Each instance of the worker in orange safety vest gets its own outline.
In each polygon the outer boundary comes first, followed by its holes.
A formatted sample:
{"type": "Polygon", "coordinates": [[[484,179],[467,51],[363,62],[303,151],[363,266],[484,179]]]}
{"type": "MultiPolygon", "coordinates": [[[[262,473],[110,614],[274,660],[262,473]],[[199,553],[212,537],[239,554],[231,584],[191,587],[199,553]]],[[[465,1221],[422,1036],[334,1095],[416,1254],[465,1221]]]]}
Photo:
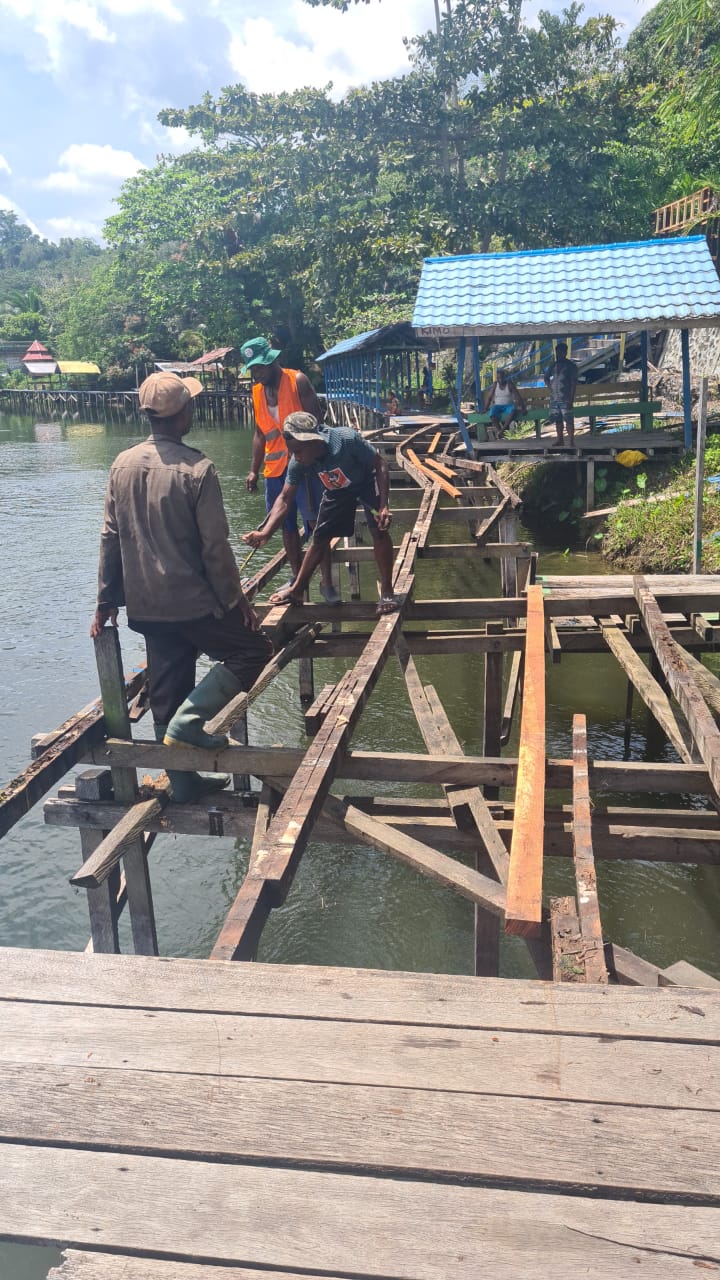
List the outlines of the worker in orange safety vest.
{"type": "MultiPolygon", "coordinates": [[[[304,410],[322,421],[324,412],[314,388],[303,372],[281,367],[279,350],[273,348],[266,338],[259,336],[243,342],[240,349],[245,362],[242,373],[251,375],[255,426],[252,448],[251,468],[246,478],[246,489],[255,493],[261,469],[264,479],[266,512],[270,512],[285,483],[289,454],[282,432],[283,422],[289,414],[304,410]]],[[[306,537],[314,524],[322,494],[322,486],[313,477],[307,486],[298,489],[297,500],[288,511],[282,527],[283,542],[293,576],[297,576],[302,558],[297,519],[298,509],[303,520],[306,537]]],[[[329,553],[321,565],[321,594],[327,603],[341,604],[340,593],[332,582],[331,561],[329,553]]]]}

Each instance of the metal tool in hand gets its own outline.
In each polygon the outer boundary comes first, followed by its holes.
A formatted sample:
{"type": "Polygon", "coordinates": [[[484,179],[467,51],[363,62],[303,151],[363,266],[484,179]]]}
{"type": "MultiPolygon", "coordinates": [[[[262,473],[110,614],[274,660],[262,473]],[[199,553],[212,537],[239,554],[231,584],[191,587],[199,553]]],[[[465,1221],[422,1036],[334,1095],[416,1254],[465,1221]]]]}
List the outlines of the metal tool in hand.
{"type": "MultiPolygon", "coordinates": [[[[242,581],[242,575],[258,549],[256,546],[251,548],[249,553],[239,568],[239,573],[242,581]]],[[[257,532],[261,531],[267,522],[269,518],[270,513],[267,513],[265,517],[258,527],[256,531],[257,532]]]]}

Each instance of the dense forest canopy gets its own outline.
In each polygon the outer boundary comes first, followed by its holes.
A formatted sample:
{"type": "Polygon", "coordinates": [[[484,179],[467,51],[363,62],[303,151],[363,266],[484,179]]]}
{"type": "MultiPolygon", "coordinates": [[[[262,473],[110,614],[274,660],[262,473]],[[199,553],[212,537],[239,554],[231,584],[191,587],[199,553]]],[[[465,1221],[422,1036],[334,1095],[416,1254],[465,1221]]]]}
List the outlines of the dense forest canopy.
{"type": "MultiPolygon", "coordinates": [[[[707,183],[720,186],[720,0],[660,0],[623,45],[612,16],[585,18],[580,4],[525,22],[521,0],[432,0],[428,0],[429,30],[407,40],[408,74],[352,90],[337,101],[330,88],[257,95],[236,84],[191,106],[167,108],[160,116],[162,124],[187,128],[197,145],[183,156],[166,156],[125,183],[105,231],[107,248],[82,240],[49,245],[0,210],[0,340],[41,337],[64,356],[96,359],[116,384],[128,379],[140,359],[194,356],[215,345],[238,344],[251,330],[275,335],[295,363],[356,331],[410,316],[421,263],[425,255],[612,241],[647,236],[652,208],[707,183]]],[[[369,0],[306,0],[344,10],[369,0]]]]}

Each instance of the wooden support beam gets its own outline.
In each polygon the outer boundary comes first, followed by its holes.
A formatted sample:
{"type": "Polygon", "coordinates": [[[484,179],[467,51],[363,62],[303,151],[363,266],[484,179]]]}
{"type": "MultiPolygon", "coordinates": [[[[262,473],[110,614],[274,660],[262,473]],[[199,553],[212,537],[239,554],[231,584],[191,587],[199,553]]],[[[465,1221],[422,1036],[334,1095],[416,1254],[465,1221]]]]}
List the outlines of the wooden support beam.
{"type": "Polygon", "coordinates": [[[585,945],[581,935],[575,900],[572,896],[563,896],[550,898],[550,923],[552,951],[553,981],[560,983],[580,983],[584,981],[585,971],[584,959],[585,945]]]}
{"type": "Polygon", "coordinates": [[[500,735],[500,746],[506,746],[509,740],[519,693],[521,688],[524,665],[524,655],[519,649],[512,654],[508,683],[506,691],[500,735]]]}
{"type": "MultiPolygon", "coordinates": [[[[502,653],[488,651],[485,655],[483,689],[482,750],[483,756],[500,756],[501,738],[503,707],[502,691],[503,659],[502,653]]],[[[487,625],[487,635],[500,634],[504,628],[501,622],[490,620],[487,625]]],[[[485,786],[485,795],[486,799],[497,799],[497,788],[485,786]]]]}
{"type": "Polygon", "coordinates": [[[678,645],[681,650],[681,655],[689,670],[696,682],[704,699],[716,718],[720,716],[720,679],[697,658],[682,646],[678,645]]]}
{"type": "MultiPolygon", "coordinates": [[[[455,823],[459,830],[470,828],[477,830],[484,848],[476,854],[476,870],[504,882],[507,878],[508,855],[479,787],[459,788],[444,786],[445,795],[455,823]]],[[[397,645],[398,656],[404,673],[410,701],[428,751],[461,753],[462,749],[434,688],[424,688],[419,678],[415,664],[402,638],[397,645]]],[[[499,971],[499,925],[496,915],[490,914],[481,906],[476,904],[474,939],[475,974],[497,977],[499,971]]]]}
{"type": "MultiPolygon", "coordinates": [[[[172,769],[209,771],[248,772],[261,779],[270,776],[290,776],[298,769],[304,758],[303,748],[265,747],[230,747],[215,752],[181,743],[171,748],[154,742],[111,739],[85,756],[84,762],[96,765],[165,769],[170,758],[172,769]]],[[[518,760],[512,757],[487,759],[480,756],[451,757],[431,754],[350,750],[345,756],[337,777],[441,784],[516,786],[518,760]]],[[[705,765],[695,765],[614,761],[593,761],[590,765],[590,780],[594,791],[611,792],[710,795],[712,788],[705,765]]],[[[550,789],[569,788],[572,783],[572,760],[549,758],[545,768],[545,786],[550,789]]]]}
{"type": "MultiPolygon", "coordinates": [[[[121,851],[123,859],[133,942],[136,954],[158,955],[155,920],[147,859],[147,851],[141,834],[136,834],[133,839],[125,843],[121,851]]],[[[108,734],[128,740],[132,737],[122,674],[121,652],[117,628],[106,626],[94,640],[95,651],[105,723],[108,734]]],[[[113,767],[112,772],[113,793],[117,802],[133,807],[137,800],[137,781],[134,767],[113,767]]]]}
{"type": "Polygon", "coordinates": [[[693,756],[667,696],[645,665],[642,659],[632,647],[617,625],[604,622],[601,627],[603,639],[645,704],[652,713],[683,761],[688,764],[693,762],[693,756]]]}
{"type": "Polygon", "coordinates": [[[634,581],[634,589],[645,627],[651,640],[661,669],[673,694],[686,717],[696,746],[705,765],[716,794],[720,796],[720,732],[677,643],[673,639],[668,626],[663,617],[658,603],[643,577],[637,577],[634,581]]]}
{"type": "Polygon", "coordinates": [[[151,821],[157,819],[170,799],[170,789],[168,784],[152,798],[135,803],[89,855],[80,869],[69,880],[74,887],[92,889],[100,887],[126,852],[142,835],[151,821]]]}
{"type": "Polygon", "coordinates": [[[545,671],[543,599],[541,587],[533,585],[527,589],[527,635],[523,700],[515,802],[515,823],[511,848],[507,895],[506,932],[523,936],[537,936],[541,932],[545,767],[545,671]]]}
{"type": "Polygon", "coordinates": [[[588,765],[586,720],[584,715],[575,715],[573,719],[573,848],[577,894],[577,910],[584,947],[583,960],[585,982],[607,983],[608,979],[604,958],[602,933],[592,839],[592,828],[588,765]]]}
{"type": "MultiPolygon", "coordinates": [[[[412,533],[405,536],[394,567],[393,585],[400,604],[398,612],[380,617],[359,662],[340,682],[331,708],[314,741],[306,753],[268,829],[262,846],[256,850],[247,880],[261,883],[265,890],[263,899],[256,893],[256,904],[252,912],[233,908],[216,944],[226,958],[229,951],[234,956],[242,948],[245,929],[253,930],[266,903],[277,905],[284,900],[313,826],[348,748],[353,731],[401,629],[403,608],[414,583],[413,565],[416,553],[427,539],[438,496],[437,487],[425,491],[418,519],[412,533]]],[[[240,896],[246,904],[253,895],[251,888],[242,888],[240,896]]]]}
{"type": "Polygon", "coordinates": [[[507,499],[503,499],[498,505],[490,509],[477,508],[476,516],[483,516],[481,522],[476,527],[474,535],[477,544],[482,545],[503,514],[507,506],[507,499]]]}
{"type": "Polygon", "coordinates": [[[250,690],[239,693],[206,724],[205,731],[210,734],[220,734],[228,732],[238,719],[268,686],[290,661],[305,652],[322,629],[322,623],[314,623],[303,626],[293,639],[286,643],[282,650],[270,660],[255,681],[250,690]]]}
{"type": "MultiPolygon", "coordinates": [[[[99,699],[80,712],[72,716],[54,731],[42,735],[41,752],[26,769],[0,788],[0,837],[7,833],[73,766],[83,759],[88,750],[102,742],[105,731],[101,701],[99,699]]],[[[144,667],[124,682],[125,700],[134,696],[145,682],[146,674],[144,667]]]]}

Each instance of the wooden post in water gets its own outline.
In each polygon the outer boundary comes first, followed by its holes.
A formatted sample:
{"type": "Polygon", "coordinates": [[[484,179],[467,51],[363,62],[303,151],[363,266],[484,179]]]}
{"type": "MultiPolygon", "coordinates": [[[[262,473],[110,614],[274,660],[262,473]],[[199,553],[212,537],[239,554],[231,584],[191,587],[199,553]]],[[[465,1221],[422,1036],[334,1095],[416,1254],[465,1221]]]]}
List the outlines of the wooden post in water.
{"type": "MultiPolygon", "coordinates": [[[[482,752],[484,757],[499,757],[501,749],[502,722],[504,710],[502,689],[503,667],[503,652],[487,652],[485,659],[483,719],[482,752]]],[[[487,621],[487,635],[498,634],[503,631],[503,623],[499,621],[487,621]]],[[[499,788],[485,785],[484,794],[486,799],[498,799],[499,788]]]]}
{"type": "MultiPolygon", "coordinates": [[[[158,955],[156,930],[147,858],[143,837],[138,837],[125,850],[123,857],[127,890],[127,897],[134,947],[137,954],[158,955]]],[[[106,730],[109,737],[130,740],[132,736],[126,698],[119,639],[117,628],[106,626],[94,642],[106,730]]],[[[136,803],[138,794],[136,772],[133,768],[112,768],[112,782],[115,801],[129,807],[136,803]]]]}
{"type": "MultiPolygon", "coordinates": [[[[88,888],[87,893],[93,953],[120,953],[118,930],[120,879],[120,868],[118,864],[100,886],[88,888]]],[[[111,799],[112,791],[110,771],[96,768],[86,770],[76,777],[75,792],[78,800],[97,801],[111,799]]],[[[108,832],[81,826],[80,831],[81,849],[84,863],[102,842],[108,832]]]]}
{"type": "Polygon", "coordinates": [[[704,479],[704,466],[707,412],[708,384],[708,378],[704,376],[701,380],[698,408],[698,420],[696,442],[695,512],[694,517],[694,535],[692,569],[693,574],[701,573],[702,551],[702,526],[704,479]]]}

